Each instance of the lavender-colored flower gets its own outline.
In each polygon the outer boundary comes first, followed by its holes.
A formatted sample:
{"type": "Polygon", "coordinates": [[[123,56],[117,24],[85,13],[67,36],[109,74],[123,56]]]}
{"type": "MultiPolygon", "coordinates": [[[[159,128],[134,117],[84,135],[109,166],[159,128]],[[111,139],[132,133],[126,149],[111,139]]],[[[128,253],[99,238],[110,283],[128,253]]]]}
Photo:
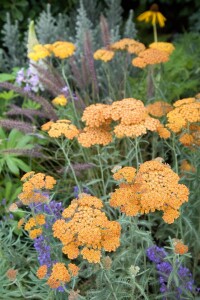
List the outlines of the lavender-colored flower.
{"type": "Polygon", "coordinates": [[[29,92],[31,91],[31,87],[27,82],[24,88],[24,91],[29,92]]]}
{"type": "Polygon", "coordinates": [[[21,86],[22,82],[23,83],[25,79],[24,69],[23,68],[21,69],[17,72],[16,82],[21,86]]]}
{"type": "Polygon", "coordinates": [[[154,246],[148,248],[146,252],[147,252],[147,256],[152,262],[157,263],[163,262],[164,259],[167,255],[166,251],[164,249],[154,245],[154,246]]]}
{"type": "MultiPolygon", "coordinates": [[[[78,196],[80,193],[78,186],[74,186],[74,197],[77,198],[78,198],[78,196]]],[[[88,188],[86,187],[84,187],[82,192],[88,194],[90,194],[90,192],[88,188]]]]}
{"type": "MultiPolygon", "coordinates": [[[[45,227],[48,228],[53,224],[56,220],[61,218],[61,215],[64,208],[63,207],[62,202],[58,202],[53,200],[48,203],[34,203],[30,204],[30,206],[34,211],[34,213],[45,213],[46,215],[46,220],[45,227]]],[[[48,196],[47,192],[45,195],[44,193],[42,194],[48,197],[48,196]]]]}
{"type": "Polygon", "coordinates": [[[5,198],[1,201],[1,205],[5,206],[6,204],[6,199],[5,198]]]}
{"type": "MultiPolygon", "coordinates": [[[[172,292],[172,291],[176,294],[176,299],[182,299],[182,294],[183,296],[184,291],[190,291],[191,293],[199,291],[198,290],[194,284],[194,279],[193,281],[192,275],[189,269],[181,265],[177,268],[177,273],[179,280],[179,284],[178,288],[173,279],[168,287],[168,281],[169,277],[173,270],[173,268],[172,264],[168,261],[166,261],[166,258],[168,254],[164,249],[165,248],[160,248],[154,245],[154,246],[148,248],[146,252],[147,252],[147,256],[150,260],[156,264],[156,268],[159,274],[160,290],[161,293],[172,292]]],[[[163,300],[167,299],[164,296],[163,300]]],[[[177,260],[177,264],[178,266],[178,262],[177,260]]]]}
{"type": "Polygon", "coordinates": [[[51,249],[49,245],[48,244],[47,238],[42,235],[40,236],[34,240],[34,246],[38,254],[38,260],[41,266],[42,265],[47,265],[47,267],[50,267],[52,265],[51,254],[51,249]]]}
{"type": "Polygon", "coordinates": [[[40,90],[44,91],[44,88],[39,79],[38,72],[31,64],[27,70],[22,69],[18,71],[16,79],[16,83],[20,86],[24,88],[24,90],[28,92],[32,91],[37,92],[40,90]]]}

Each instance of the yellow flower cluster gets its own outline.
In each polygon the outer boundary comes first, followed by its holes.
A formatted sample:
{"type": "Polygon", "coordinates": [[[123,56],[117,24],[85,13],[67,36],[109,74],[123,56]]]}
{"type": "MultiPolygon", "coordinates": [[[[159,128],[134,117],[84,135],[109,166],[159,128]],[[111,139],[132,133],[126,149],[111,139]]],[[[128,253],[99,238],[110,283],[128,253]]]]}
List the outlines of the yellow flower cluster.
{"type": "Polygon", "coordinates": [[[184,98],[186,99],[179,100],[174,103],[174,109],[167,114],[167,116],[168,122],[166,126],[172,131],[176,133],[182,134],[181,135],[179,139],[182,144],[186,146],[190,145],[195,144],[199,145],[200,140],[200,136],[199,134],[200,130],[200,126],[196,123],[200,122],[200,102],[195,98],[184,98]]]}
{"type": "Polygon", "coordinates": [[[169,104],[166,102],[161,101],[157,101],[153,103],[146,106],[148,113],[155,117],[160,117],[164,116],[174,108],[169,104]]]}
{"type": "Polygon", "coordinates": [[[68,265],[68,270],[64,263],[56,262],[58,263],[53,264],[53,265],[50,276],[49,277],[47,281],[47,284],[52,288],[57,288],[64,285],[71,280],[71,276],[77,276],[79,269],[76,265],[72,264],[72,263],[68,265]]]}
{"type": "Polygon", "coordinates": [[[47,131],[49,136],[55,138],[61,137],[63,135],[67,138],[71,140],[79,134],[79,131],[75,125],[71,124],[71,121],[70,121],[66,119],[62,120],[58,120],[55,122],[50,121],[50,122],[45,123],[41,128],[43,131],[47,131]]]}
{"type": "Polygon", "coordinates": [[[152,65],[167,62],[169,59],[169,54],[165,51],[160,50],[152,48],[149,48],[139,53],[138,57],[134,58],[132,61],[132,65],[137,67],[140,68],[144,68],[148,65],[152,65]]]}
{"type": "Polygon", "coordinates": [[[83,194],[80,198],[72,201],[68,208],[63,211],[62,215],[64,219],[57,220],[52,227],[54,237],[58,238],[62,242],[63,246],[62,251],[71,259],[77,258],[79,254],[80,254],[91,263],[99,263],[101,256],[101,250],[109,251],[115,251],[120,243],[120,232],[121,228],[119,223],[115,221],[109,221],[104,212],[101,211],[103,205],[101,200],[93,196],[83,194]]]}
{"type": "Polygon", "coordinates": [[[174,251],[176,254],[182,255],[188,252],[188,246],[183,243],[182,240],[177,239],[173,239],[173,243],[174,251]]]}
{"type": "Polygon", "coordinates": [[[57,97],[52,100],[52,102],[54,105],[65,106],[66,106],[66,105],[68,101],[66,97],[62,94],[60,95],[57,96],[57,97]]]}
{"type": "Polygon", "coordinates": [[[29,218],[29,219],[25,225],[24,228],[25,230],[29,231],[29,235],[31,239],[35,239],[36,238],[42,234],[42,230],[41,226],[45,224],[45,215],[41,214],[39,214],[34,217],[29,218]]]}
{"type": "Polygon", "coordinates": [[[102,104],[91,105],[85,109],[82,119],[86,124],[83,132],[79,134],[78,141],[85,147],[89,147],[95,144],[101,144],[106,145],[112,141],[111,126],[110,127],[112,121],[115,126],[113,131],[117,138],[121,138],[126,137],[130,137],[134,138],[142,135],[147,133],[147,130],[154,131],[161,125],[160,121],[149,116],[147,110],[142,102],[142,101],[132,98],[127,98],[122,100],[113,102],[112,105],[108,105],[102,104]],[[115,122],[118,121],[118,124],[115,122]]]}
{"type": "Polygon", "coordinates": [[[175,49],[174,45],[172,43],[164,42],[153,42],[155,43],[151,43],[149,46],[149,48],[160,50],[166,52],[170,55],[175,49]]]}
{"type": "Polygon", "coordinates": [[[179,217],[179,209],[182,203],[188,201],[188,196],[189,192],[186,186],[178,183],[179,177],[168,165],[164,164],[157,160],[152,160],[141,164],[137,172],[134,167],[131,173],[136,175],[132,181],[126,179],[126,178],[130,179],[130,168],[127,169],[123,168],[118,171],[114,175],[115,178],[122,178],[125,182],[120,183],[119,188],[115,190],[115,192],[111,194],[110,205],[113,207],[119,207],[122,212],[129,216],[134,216],[138,214],[147,214],[156,210],[163,211],[163,220],[167,223],[173,223],[175,219],[179,217]]]}
{"type": "Polygon", "coordinates": [[[115,53],[114,52],[114,51],[107,49],[98,49],[94,54],[94,56],[93,54],[95,60],[101,60],[105,62],[107,62],[113,59],[115,53]]]}
{"type": "Polygon", "coordinates": [[[23,204],[27,205],[31,203],[46,202],[48,201],[48,198],[42,192],[49,189],[53,189],[54,185],[55,185],[56,181],[53,177],[49,176],[47,176],[43,173],[39,173],[35,174],[36,173],[32,171],[27,173],[20,180],[24,182],[23,184],[22,193],[20,193],[18,197],[22,202],[23,204]]]}
{"type": "Polygon", "coordinates": [[[137,54],[137,56],[140,52],[145,50],[145,46],[144,44],[137,41],[133,39],[128,38],[124,38],[110,45],[111,49],[115,50],[125,50],[130,53],[133,54],[137,54]]]}
{"type": "Polygon", "coordinates": [[[33,52],[28,53],[28,57],[32,60],[37,61],[44,58],[49,57],[52,55],[61,59],[64,59],[69,57],[73,55],[75,51],[75,45],[69,42],[63,41],[58,41],[52,44],[46,44],[44,45],[38,44],[33,47],[33,52]]]}

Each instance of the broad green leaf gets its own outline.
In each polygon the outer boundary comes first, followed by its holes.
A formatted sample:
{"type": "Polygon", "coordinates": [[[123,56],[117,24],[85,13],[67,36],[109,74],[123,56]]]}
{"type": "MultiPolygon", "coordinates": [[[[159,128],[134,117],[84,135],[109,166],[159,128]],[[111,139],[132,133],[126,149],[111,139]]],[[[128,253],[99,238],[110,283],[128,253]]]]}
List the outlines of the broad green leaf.
{"type": "Polygon", "coordinates": [[[7,156],[6,157],[6,163],[9,169],[13,174],[18,175],[19,175],[19,169],[15,162],[15,158],[14,158],[7,156]]]}
{"type": "Polygon", "coordinates": [[[25,163],[20,159],[17,158],[13,158],[14,161],[19,168],[25,172],[27,172],[31,171],[31,168],[25,163]]]}
{"type": "Polygon", "coordinates": [[[1,73],[0,76],[0,82],[4,82],[12,80],[15,80],[15,76],[13,74],[1,73]]]}

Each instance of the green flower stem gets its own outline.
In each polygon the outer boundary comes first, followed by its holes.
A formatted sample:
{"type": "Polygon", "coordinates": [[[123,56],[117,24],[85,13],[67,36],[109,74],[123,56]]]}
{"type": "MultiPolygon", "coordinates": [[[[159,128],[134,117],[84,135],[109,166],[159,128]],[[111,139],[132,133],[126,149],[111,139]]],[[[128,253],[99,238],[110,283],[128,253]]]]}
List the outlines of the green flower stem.
{"type": "Polygon", "coordinates": [[[157,34],[157,30],[156,23],[152,24],[153,26],[154,41],[154,42],[158,42],[157,34]]]}
{"type": "Polygon", "coordinates": [[[140,137],[136,137],[133,142],[132,139],[129,138],[129,140],[133,146],[135,150],[135,157],[136,161],[137,169],[139,168],[139,164],[143,162],[142,156],[139,144],[140,140],[140,137]]]}
{"type": "Polygon", "coordinates": [[[100,148],[98,144],[97,146],[97,150],[98,156],[99,165],[101,174],[101,178],[102,184],[103,195],[106,196],[106,188],[104,180],[104,175],[103,168],[102,164],[101,159],[100,149],[98,148],[100,148]]]}
{"type": "Polygon", "coordinates": [[[102,64],[106,77],[108,85],[108,95],[111,95],[111,99],[115,99],[115,93],[112,82],[111,83],[110,69],[108,65],[108,63],[104,62],[102,64]]]}
{"type": "Polygon", "coordinates": [[[102,263],[99,263],[105,277],[111,289],[113,296],[115,300],[119,300],[118,299],[116,295],[112,284],[105,271],[103,267],[102,263]]]}
{"type": "Polygon", "coordinates": [[[65,158],[68,164],[68,165],[72,172],[72,174],[74,178],[76,184],[79,190],[80,193],[81,191],[81,189],[77,178],[73,167],[71,164],[68,153],[69,153],[70,148],[68,144],[68,149],[67,153],[65,149],[66,144],[65,141],[62,140],[61,144],[56,138],[56,141],[58,145],[62,151],[65,158]]]}

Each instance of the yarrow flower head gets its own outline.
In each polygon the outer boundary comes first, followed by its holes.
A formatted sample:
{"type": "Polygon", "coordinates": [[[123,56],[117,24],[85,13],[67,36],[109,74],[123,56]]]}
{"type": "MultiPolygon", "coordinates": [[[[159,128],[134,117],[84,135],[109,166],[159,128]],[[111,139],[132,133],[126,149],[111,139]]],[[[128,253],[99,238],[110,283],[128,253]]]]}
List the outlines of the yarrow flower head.
{"type": "Polygon", "coordinates": [[[153,65],[167,62],[169,59],[169,54],[165,51],[152,48],[148,48],[141,52],[140,52],[138,56],[132,60],[132,65],[139,68],[144,68],[148,65],[153,65]]]}
{"type": "Polygon", "coordinates": [[[133,39],[127,38],[125,38],[118,41],[117,41],[110,45],[110,48],[115,51],[124,51],[124,50],[130,53],[130,54],[134,54],[138,55],[141,52],[145,50],[145,46],[144,44],[137,41],[133,39]]]}
{"type": "Polygon", "coordinates": [[[153,103],[146,106],[148,113],[154,117],[158,117],[159,118],[166,115],[166,114],[172,110],[173,110],[173,107],[169,104],[167,102],[161,101],[157,101],[153,103]]]}
{"type": "Polygon", "coordinates": [[[148,130],[153,131],[157,131],[157,128],[161,125],[160,121],[156,119],[149,116],[147,110],[142,101],[132,98],[127,98],[119,101],[115,101],[110,105],[103,104],[99,104],[91,105],[85,109],[82,119],[86,124],[86,126],[80,134],[78,138],[79,143],[86,147],[90,147],[91,145],[98,144],[106,145],[112,141],[112,124],[114,124],[114,128],[113,132],[117,138],[129,137],[134,138],[146,134],[148,130]]]}
{"type": "Polygon", "coordinates": [[[173,243],[174,251],[176,254],[182,255],[188,252],[188,246],[184,244],[182,240],[177,239],[173,239],[173,243]]]}
{"type": "Polygon", "coordinates": [[[23,184],[22,193],[20,193],[18,197],[22,202],[23,204],[28,205],[32,203],[44,202],[48,202],[48,198],[44,193],[46,190],[53,189],[54,185],[55,185],[56,181],[53,177],[46,175],[42,173],[38,173],[34,174],[36,173],[32,171],[27,173],[20,180],[24,182],[23,184]]]}
{"type": "Polygon", "coordinates": [[[167,223],[173,223],[175,219],[180,215],[178,210],[182,203],[188,201],[188,196],[189,192],[186,186],[178,183],[179,179],[178,175],[172,171],[170,167],[156,160],[152,160],[141,164],[137,172],[135,168],[132,168],[132,174],[130,168],[125,167],[121,169],[114,174],[114,178],[124,180],[115,191],[115,192],[111,194],[110,205],[113,207],[120,207],[122,212],[129,216],[134,216],[138,214],[145,214],[158,210],[163,211],[163,220],[167,223]]]}
{"type": "Polygon", "coordinates": [[[149,48],[156,49],[163,51],[169,54],[171,54],[175,49],[174,45],[172,43],[164,42],[154,42],[150,44],[149,47],[149,48]]]}
{"type": "Polygon", "coordinates": [[[58,58],[63,59],[67,58],[73,55],[75,51],[75,45],[69,42],[65,41],[58,41],[52,44],[46,44],[44,45],[38,44],[33,47],[33,51],[28,54],[28,56],[31,60],[36,61],[49,57],[53,55],[58,58]]]}
{"type": "Polygon", "coordinates": [[[94,56],[93,54],[95,60],[100,60],[106,62],[111,61],[113,58],[115,53],[114,52],[114,51],[107,49],[98,49],[94,54],[94,56]]]}
{"type": "Polygon", "coordinates": [[[189,146],[194,144],[199,145],[200,136],[199,138],[198,135],[199,130],[200,132],[200,127],[198,123],[200,122],[200,102],[195,98],[187,98],[176,101],[173,105],[174,109],[167,114],[168,123],[166,125],[171,131],[177,134],[180,134],[179,139],[182,144],[186,146],[189,146]]]}
{"type": "Polygon", "coordinates": [[[60,95],[59,95],[55,98],[52,100],[52,103],[55,105],[62,106],[66,106],[66,105],[68,101],[66,97],[64,97],[66,96],[62,94],[60,95]]]}
{"type": "Polygon", "coordinates": [[[164,16],[160,11],[159,13],[159,9],[157,4],[153,4],[150,8],[151,9],[141,14],[137,17],[138,21],[145,21],[146,23],[150,23],[151,21],[152,25],[158,23],[160,27],[164,27],[165,25],[166,18],[164,16]]]}
{"type": "Polygon", "coordinates": [[[103,206],[101,200],[93,196],[84,194],[78,199],[73,200],[69,206],[62,212],[63,219],[57,220],[52,227],[53,231],[53,236],[59,239],[63,245],[62,251],[71,259],[77,258],[79,254],[80,254],[91,263],[99,263],[101,256],[101,250],[109,251],[115,251],[119,245],[120,231],[120,224],[115,221],[109,221],[106,216],[101,210],[103,206]]]}
{"type": "Polygon", "coordinates": [[[47,131],[49,136],[54,138],[58,138],[64,135],[67,139],[71,140],[79,135],[79,131],[75,125],[71,124],[71,121],[65,119],[63,120],[58,120],[55,122],[50,121],[50,122],[45,123],[41,128],[43,131],[47,131]]]}

